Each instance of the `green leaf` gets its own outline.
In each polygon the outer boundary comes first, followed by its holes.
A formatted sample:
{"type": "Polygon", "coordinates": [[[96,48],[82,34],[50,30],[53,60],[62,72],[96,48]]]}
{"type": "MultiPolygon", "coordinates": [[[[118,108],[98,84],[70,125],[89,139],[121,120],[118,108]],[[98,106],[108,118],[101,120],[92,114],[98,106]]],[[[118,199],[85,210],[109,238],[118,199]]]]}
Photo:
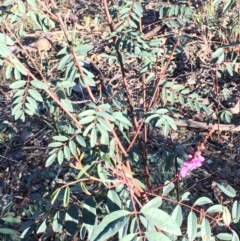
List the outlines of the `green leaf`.
{"type": "Polygon", "coordinates": [[[197,219],[196,214],[192,211],[191,211],[188,216],[187,223],[187,232],[189,241],[193,241],[195,239],[197,232],[197,219]]]}
{"type": "Polygon", "coordinates": [[[101,137],[104,136],[108,136],[108,133],[104,126],[103,126],[99,123],[96,124],[97,129],[101,132],[101,137]]]}
{"type": "Polygon", "coordinates": [[[183,217],[181,205],[177,205],[173,211],[172,215],[171,215],[172,217],[180,227],[182,225],[183,217]]]}
{"type": "Polygon", "coordinates": [[[55,160],[56,157],[56,153],[55,153],[50,156],[48,158],[45,164],[45,167],[49,167],[55,160]]]}
{"type": "Polygon", "coordinates": [[[68,146],[65,145],[64,148],[64,155],[67,160],[70,160],[70,151],[68,147],[68,146]]]}
{"type": "Polygon", "coordinates": [[[7,228],[0,228],[0,233],[4,234],[17,235],[15,236],[19,235],[19,232],[13,229],[7,228]]]}
{"type": "Polygon", "coordinates": [[[166,181],[164,184],[163,190],[163,194],[162,195],[166,196],[169,192],[173,190],[175,186],[174,185],[172,182],[166,181]]]}
{"type": "MultiPolygon", "coordinates": [[[[24,96],[20,96],[16,98],[15,97],[12,103],[14,107],[17,103],[18,104],[21,103],[23,100],[24,96]]],[[[28,98],[32,98],[28,96],[27,99],[28,101],[28,98]]]]}
{"type": "Polygon", "coordinates": [[[116,120],[124,126],[124,128],[128,129],[128,127],[126,126],[132,127],[132,124],[127,117],[127,115],[126,117],[123,113],[119,112],[114,112],[113,115],[115,119],[116,120]]]}
{"type": "Polygon", "coordinates": [[[95,87],[96,85],[96,84],[93,78],[88,76],[84,76],[86,77],[84,78],[86,82],[89,86],[95,87]]]}
{"type": "Polygon", "coordinates": [[[9,202],[4,206],[3,207],[1,211],[1,215],[3,215],[7,213],[14,204],[16,202],[12,201],[10,202],[9,202]]]}
{"type": "Polygon", "coordinates": [[[97,139],[97,133],[96,128],[92,128],[91,132],[90,145],[92,147],[94,147],[96,143],[97,139]]]}
{"type": "Polygon", "coordinates": [[[20,27],[17,33],[18,37],[21,38],[24,36],[24,26],[25,26],[22,22],[20,26],[20,27]]]}
{"type": "Polygon", "coordinates": [[[166,88],[162,88],[162,98],[164,103],[168,102],[167,101],[167,98],[168,94],[166,88]]]}
{"type": "Polygon", "coordinates": [[[65,98],[66,99],[60,99],[60,100],[63,105],[68,111],[73,112],[74,111],[73,108],[71,101],[69,99],[65,98]]]}
{"type": "Polygon", "coordinates": [[[7,45],[13,46],[15,44],[13,40],[8,36],[2,33],[0,33],[0,44],[1,42],[7,45]]]}
{"type": "Polygon", "coordinates": [[[105,118],[110,121],[115,122],[115,120],[114,116],[109,114],[109,113],[102,111],[98,112],[97,111],[97,115],[102,117],[105,118]]]}
{"type": "Polygon", "coordinates": [[[230,197],[232,198],[236,196],[236,191],[229,185],[228,185],[225,187],[222,185],[218,183],[217,184],[218,188],[225,194],[230,197]]]}
{"type": "Polygon", "coordinates": [[[175,21],[171,19],[169,21],[170,25],[171,23],[172,28],[178,28],[179,26],[176,21],[175,21]]]}
{"type": "Polygon", "coordinates": [[[178,99],[179,97],[179,101],[181,105],[184,105],[185,103],[184,97],[180,94],[179,93],[178,99]]]}
{"type": "Polygon", "coordinates": [[[225,58],[224,51],[219,57],[217,63],[219,66],[224,60],[224,56],[225,58]]]}
{"type": "Polygon", "coordinates": [[[32,97],[28,96],[26,97],[28,98],[26,98],[31,106],[33,106],[34,109],[37,109],[38,108],[38,104],[37,103],[32,97]]]}
{"type": "Polygon", "coordinates": [[[194,107],[192,99],[188,98],[187,99],[188,104],[192,111],[193,109],[194,111],[194,107]]]}
{"type": "Polygon", "coordinates": [[[70,197],[70,189],[68,185],[65,189],[64,193],[63,202],[63,206],[66,207],[68,205],[70,197]]]}
{"type": "Polygon", "coordinates": [[[20,237],[21,239],[25,238],[29,238],[35,230],[35,228],[33,227],[29,227],[27,228],[21,233],[20,237]]]}
{"type": "Polygon", "coordinates": [[[13,223],[21,223],[21,220],[17,218],[11,217],[3,217],[1,218],[4,222],[13,223]]]}
{"type": "Polygon", "coordinates": [[[58,150],[58,148],[54,148],[56,149],[51,149],[53,150],[49,151],[49,155],[50,155],[57,152],[58,150]]]}
{"type": "Polygon", "coordinates": [[[219,233],[219,235],[218,233],[216,237],[221,240],[226,240],[226,241],[230,240],[228,241],[232,240],[233,235],[228,233],[219,233]]]}
{"type": "Polygon", "coordinates": [[[54,216],[52,226],[53,232],[58,233],[60,233],[61,232],[63,227],[62,223],[63,219],[63,212],[61,211],[57,211],[55,215],[54,216]]]}
{"type": "Polygon", "coordinates": [[[170,233],[170,234],[181,235],[181,231],[179,225],[174,221],[172,217],[171,217],[165,212],[159,209],[155,208],[147,208],[141,211],[144,215],[149,221],[149,222],[158,227],[164,231],[170,233]]]}
{"type": "Polygon", "coordinates": [[[174,91],[171,91],[170,93],[170,97],[171,105],[174,105],[175,101],[175,95],[174,91]]]}
{"type": "Polygon", "coordinates": [[[172,88],[174,86],[174,82],[172,81],[168,81],[170,82],[166,82],[165,85],[166,88],[172,88]]]}
{"type": "Polygon", "coordinates": [[[24,3],[20,0],[18,2],[18,6],[21,13],[24,14],[26,13],[26,9],[24,3]]]}
{"type": "Polygon", "coordinates": [[[172,87],[173,90],[181,91],[182,90],[186,87],[185,86],[180,84],[174,84],[172,87]]]}
{"type": "Polygon", "coordinates": [[[98,120],[98,121],[103,128],[107,131],[111,131],[112,129],[112,128],[109,123],[106,122],[103,118],[99,117],[98,120]]]}
{"type": "Polygon", "coordinates": [[[209,203],[213,204],[213,203],[209,198],[205,197],[200,197],[202,198],[199,198],[195,201],[194,206],[199,206],[209,203]]]}
{"type": "Polygon", "coordinates": [[[20,101],[20,103],[14,106],[12,110],[12,115],[16,115],[16,113],[22,109],[22,104],[20,101]]]}
{"type": "Polygon", "coordinates": [[[214,205],[208,208],[206,212],[208,213],[223,212],[223,206],[221,204],[218,204],[214,205]]]}
{"type": "Polygon", "coordinates": [[[152,231],[149,231],[145,232],[146,237],[148,241],[171,241],[171,239],[170,239],[165,235],[162,233],[152,231]]]}
{"type": "Polygon", "coordinates": [[[211,236],[211,229],[208,219],[205,218],[205,216],[202,220],[201,227],[201,235],[203,240],[209,240],[211,236]]]}
{"type": "Polygon", "coordinates": [[[69,142],[69,148],[72,154],[72,155],[76,155],[76,145],[74,141],[72,140],[70,141],[69,142]]]}
{"type": "Polygon", "coordinates": [[[205,112],[209,115],[212,113],[212,110],[207,106],[203,104],[202,107],[205,112]]]}
{"type": "MultiPolygon", "coordinates": [[[[102,152],[106,153],[108,149],[109,143],[109,135],[106,135],[106,136],[102,134],[100,140],[101,147],[99,147],[103,149],[101,149],[102,151],[102,152]]],[[[104,157],[108,158],[110,157],[106,157],[108,156],[104,154],[104,157]]]]}
{"type": "Polygon", "coordinates": [[[130,212],[125,210],[120,210],[113,212],[105,216],[98,226],[97,226],[92,235],[90,239],[90,241],[94,241],[105,240],[112,236],[117,232],[128,222],[130,214],[130,212]]]}
{"type": "Polygon", "coordinates": [[[25,86],[26,82],[27,81],[21,80],[17,81],[16,81],[9,86],[9,88],[13,89],[17,89],[22,87],[25,86]]]}
{"type": "Polygon", "coordinates": [[[10,58],[10,60],[14,65],[15,68],[21,73],[26,76],[27,76],[28,72],[24,65],[17,59],[15,58],[10,58]]]}
{"type": "Polygon", "coordinates": [[[56,136],[53,136],[52,138],[57,141],[64,142],[68,140],[68,137],[60,135],[56,136]]]}
{"type": "Polygon", "coordinates": [[[25,114],[23,112],[21,113],[22,112],[18,113],[18,118],[17,117],[16,118],[17,114],[15,116],[15,120],[17,120],[19,118],[21,121],[25,122],[26,118],[25,119],[25,114]]]}
{"type": "Polygon", "coordinates": [[[79,135],[77,135],[76,138],[77,142],[83,147],[86,147],[86,143],[83,137],[79,135]]]}
{"type": "Polygon", "coordinates": [[[13,98],[15,98],[19,96],[23,96],[25,91],[24,89],[22,89],[18,90],[14,95],[13,98]]]}
{"type": "Polygon", "coordinates": [[[155,77],[155,73],[153,72],[149,74],[145,81],[146,84],[149,84],[155,77]]]}
{"type": "Polygon", "coordinates": [[[109,211],[112,212],[116,211],[121,209],[121,201],[117,193],[113,190],[109,190],[107,196],[107,202],[109,211]]]}
{"type": "Polygon", "coordinates": [[[81,125],[82,124],[83,125],[88,123],[93,122],[93,119],[94,121],[96,117],[94,116],[88,116],[84,118],[83,118],[79,121],[81,125]]]}
{"type": "Polygon", "coordinates": [[[235,200],[232,206],[232,218],[234,223],[238,223],[240,219],[240,202],[236,200],[235,200]]]}
{"type": "Polygon", "coordinates": [[[239,237],[235,231],[233,230],[231,230],[233,234],[232,241],[240,241],[239,238],[239,237]]]}
{"type": "Polygon", "coordinates": [[[12,72],[13,69],[11,65],[8,65],[6,69],[5,75],[6,79],[10,79],[12,72]]]}
{"type": "Polygon", "coordinates": [[[0,55],[4,58],[5,58],[9,57],[10,53],[9,49],[8,48],[4,43],[0,41],[0,55]]]}
{"type": "Polygon", "coordinates": [[[33,114],[37,111],[28,103],[26,103],[25,106],[25,110],[24,110],[26,114],[30,115],[28,116],[33,116],[33,114]]]}
{"type": "Polygon", "coordinates": [[[231,7],[234,3],[236,1],[230,0],[228,0],[225,5],[222,12],[224,13],[222,14],[226,14],[227,12],[231,7]]]}
{"type": "MultiPolygon", "coordinates": [[[[167,137],[169,133],[169,128],[170,130],[169,125],[168,121],[167,123],[166,121],[163,127],[162,126],[163,134],[166,138],[167,137]]],[[[158,123],[159,123],[159,122],[158,121],[158,123]]]]}
{"type": "Polygon", "coordinates": [[[163,115],[169,112],[169,110],[165,108],[161,108],[157,110],[156,109],[155,113],[163,115]]]}
{"type": "Polygon", "coordinates": [[[68,54],[67,49],[68,51],[68,46],[66,46],[62,48],[57,54],[57,56],[60,56],[68,54]]]}
{"type": "Polygon", "coordinates": [[[35,0],[27,0],[28,4],[32,7],[34,7],[32,8],[36,7],[36,3],[35,0]]]}
{"type": "Polygon", "coordinates": [[[33,80],[29,82],[31,83],[31,85],[39,89],[47,89],[48,88],[46,84],[41,81],[37,80],[33,80]]]}
{"type": "Polygon", "coordinates": [[[70,205],[65,215],[65,226],[67,235],[72,236],[74,236],[76,232],[79,218],[78,216],[79,214],[78,206],[74,204],[75,205],[70,205]]]}
{"type": "MultiPolygon", "coordinates": [[[[129,20],[129,25],[130,25],[130,27],[135,28],[137,29],[138,28],[137,24],[132,20],[131,19],[129,20]]],[[[122,48],[122,51],[125,49],[124,47],[122,48]]],[[[126,40],[124,42],[128,42],[126,40]]],[[[124,45],[123,46],[124,46],[124,45]]],[[[125,45],[126,46],[126,45],[125,45]]]]}
{"type": "Polygon", "coordinates": [[[223,221],[228,227],[230,225],[231,221],[231,215],[229,209],[227,207],[223,207],[223,214],[222,219],[223,217],[223,221]]]}
{"type": "Polygon", "coordinates": [[[63,152],[64,151],[60,150],[58,152],[58,156],[57,157],[59,165],[62,165],[64,157],[63,152]]]}
{"type": "Polygon", "coordinates": [[[173,130],[177,130],[177,127],[175,123],[174,119],[166,115],[164,115],[164,117],[167,121],[169,125],[170,125],[173,130]]]}
{"type": "Polygon", "coordinates": [[[182,95],[189,94],[190,90],[189,89],[185,89],[181,91],[181,93],[182,95]]]}
{"type": "Polygon", "coordinates": [[[2,5],[3,6],[8,6],[14,3],[16,1],[14,0],[5,0],[2,5]]]}
{"type": "Polygon", "coordinates": [[[61,190],[59,187],[58,189],[57,189],[52,193],[51,198],[51,204],[53,205],[61,190]]]}
{"type": "Polygon", "coordinates": [[[24,118],[24,114],[22,110],[20,110],[14,114],[14,119],[16,120],[20,118],[20,119],[24,118]]]}
{"type": "Polygon", "coordinates": [[[75,48],[74,51],[78,54],[86,53],[94,48],[94,46],[92,45],[84,44],[82,45],[81,45],[75,48]]]}
{"type": "Polygon", "coordinates": [[[75,82],[71,82],[68,78],[68,80],[56,83],[58,84],[56,85],[60,88],[68,88],[73,87],[77,84],[75,82]]]}
{"type": "MultiPolygon", "coordinates": [[[[131,233],[136,233],[138,229],[137,224],[137,219],[135,216],[131,221],[130,230],[129,228],[130,232],[131,233]]],[[[143,217],[141,214],[140,217],[143,217]]]]}
{"type": "Polygon", "coordinates": [[[55,142],[51,143],[47,146],[53,148],[62,146],[64,144],[61,142],[55,142]]]}
{"type": "Polygon", "coordinates": [[[216,58],[221,55],[224,51],[224,49],[222,48],[218,48],[212,55],[212,59],[216,58]]]}
{"type": "Polygon", "coordinates": [[[38,234],[43,233],[46,231],[47,227],[47,219],[44,219],[40,226],[38,228],[36,233],[38,234]]]}
{"type": "Polygon", "coordinates": [[[20,80],[21,79],[21,75],[19,71],[15,68],[14,71],[14,76],[15,80],[20,80]]]}
{"type": "Polygon", "coordinates": [[[79,117],[80,118],[84,116],[91,116],[95,115],[96,111],[92,109],[90,109],[82,112],[78,115],[79,117]]]}
{"type": "Polygon", "coordinates": [[[143,210],[151,207],[158,208],[162,205],[162,198],[158,196],[159,197],[156,197],[151,200],[144,205],[141,209],[141,211],[143,210]]]}
{"type": "Polygon", "coordinates": [[[231,123],[231,119],[232,115],[229,115],[226,111],[224,114],[224,118],[227,123],[231,123]]]}
{"type": "Polygon", "coordinates": [[[136,14],[140,17],[144,16],[142,15],[143,11],[143,9],[141,5],[139,3],[135,2],[133,6],[133,9],[136,14]]]}
{"type": "Polygon", "coordinates": [[[70,62],[72,58],[71,54],[68,54],[64,56],[61,60],[58,66],[58,70],[62,70],[66,65],[66,64],[70,62]]]}
{"type": "Polygon", "coordinates": [[[33,89],[28,89],[29,94],[33,97],[31,98],[33,98],[38,101],[41,102],[43,102],[42,96],[40,94],[37,90],[33,89]]]}

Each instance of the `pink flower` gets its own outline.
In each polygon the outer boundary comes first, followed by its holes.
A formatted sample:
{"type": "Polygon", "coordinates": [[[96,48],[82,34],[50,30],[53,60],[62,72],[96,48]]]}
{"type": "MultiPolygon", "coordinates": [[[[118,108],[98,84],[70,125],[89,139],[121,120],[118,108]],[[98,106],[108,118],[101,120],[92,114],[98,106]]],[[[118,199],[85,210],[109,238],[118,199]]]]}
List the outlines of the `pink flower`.
{"type": "Polygon", "coordinates": [[[194,157],[193,158],[190,154],[189,157],[189,159],[183,163],[183,165],[181,169],[180,168],[180,173],[179,173],[181,177],[185,177],[190,175],[190,171],[194,170],[202,166],[202,162],[206,159],[202,156],[201,157],[201,152],[198,152],[196,156],[194,157]]]}

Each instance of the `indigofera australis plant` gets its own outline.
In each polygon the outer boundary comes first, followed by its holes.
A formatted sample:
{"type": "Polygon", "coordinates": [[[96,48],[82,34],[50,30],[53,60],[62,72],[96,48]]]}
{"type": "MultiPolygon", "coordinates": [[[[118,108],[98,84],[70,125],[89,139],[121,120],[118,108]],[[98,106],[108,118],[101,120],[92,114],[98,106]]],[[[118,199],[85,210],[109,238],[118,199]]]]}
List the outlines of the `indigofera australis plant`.
{"type": "MultiPolygon", "coordinates": [[[[15,90],[12,101],[12,115],[15,121],[21,124],[31,120],[42,118],[50,135],[48,158],[44,160],[45,166],[37,176],[39,180],[51,174],[52,184],[45,190],[42,200],[37,200],[31,207],[35,212],[27,212],[26,196],[22,201],[19,210],[24,210],[29,220],[21,225],[18,231],[14,230],[11,225],[15,219],[6,219],[11,214],[9,206],[4,207],[1,218],[7,223],[0,231],[4,238],[32,240],[38,240],[51,231],[63,240],[79,236],[83,240],[99,241],[108,239],[115,235],[117,239],[122,241],[135,240],[206,240],[239,240],[237,231],[232,223],[238,223],[240,218],[240,202],[236,199],[230,207],[214,202],[209,197],[198,197],[195,201],[190,193],[184,191],[180,184],[185,181],[204,164],[203,152],[205,143],[218,126],[210,128],[201,144],[188,158],[182,157],[186,154],[184,148],[174,148],[172,132],[177,130],[177,119],[180,115],[181,107],[206,114],[209,118],[214,114],[206,98],[177,81],[168,79],[174,68],[174,58],[185,49],[181,40],[185,37],[176,35],[170,44],[163,44],[161,39],[154,35],[156,31],[146,34],[143,30],[150,26],[143,26],[144,10],[140,1],[123,0],[112,4],[104,0],[96,5],[104,16],[95,15],[94,23],[100,28],[108,26],[109,32],[104,42],[111,46],[110,50],[99,54],[100,60],[109,66],[114,64],[122,75],[117,89],[106,81],[104,74],[100,71],[100,83],[96,83],[96,63],[92,63],[95,68],[89,68],[89,58],[97,47],[86,38],[76,37],[76,27],[68,26],[60,10],[62,4],[51,0],[46,6],[40,1],[30,0],[13,2],[6,0],[2,6],[0,45],[1,66],[4,67],[7,80],[15,79],[8,87],[15,90]],[[66,39],[61,47],[49,48],[54,59],[53,65],[44,61],[38,62],[29,52],[21,40],[26,32],[42,31],[50,37],[56,27],[60,28],[61,35],[66,39]],[[172,140],[173,151],[164,150],[164,155],[149,149],[147,131],[149,127],[162,129],[160,134],[172,140]],[[140,87],[141,103],[134,104],[128,67],[133,65],[140,87]],[[73,90],[76,85],[80,86],[85,100],[73,101],[73,90]],[[21,50],[21,54],[11,52],[16,43],[21,50]],[[54,124],[49,124],[49,119],[41,114],[46,113],[52,117],[54,124]],[[221,225],[226,228],[217,233],[213,228],[221,225]],[[59,77],[51,77],[50,71],[58,71],[59,77]],[[158,153],[161,161],[155,161],[158,153]],[[26,21],[30,17],[32,22],[26,21]]],[[[185,26],[192,21],[195,9],[183,0],[178,3],[155,6],[159,11],[161,23],[174,30],[185,26]]],[[[230,186],[217,183],[218,188],[228,197],[235,198],[237,192],[230,186]]],[[[38,56],[47,55],[39,50],[38,56]]]]}

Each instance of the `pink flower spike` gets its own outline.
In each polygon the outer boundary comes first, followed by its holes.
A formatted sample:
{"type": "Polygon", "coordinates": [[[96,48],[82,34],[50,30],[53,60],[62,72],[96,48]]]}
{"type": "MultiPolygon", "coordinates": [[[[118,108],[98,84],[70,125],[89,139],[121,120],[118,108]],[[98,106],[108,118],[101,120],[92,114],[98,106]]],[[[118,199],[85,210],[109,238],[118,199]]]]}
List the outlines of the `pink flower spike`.
{"type": "Polygon", "coordinates": [[[183,167],[184,168],[181,168],[180,172],[180,176],[183,177],[185,177],[189,175],[189,173],[188,169],[183,167]]]}
{"type": "Polygon", "coordinates": [[[202,162],[206,159],[202,156],[201,157],[201,152],[198,152],[197,157],[200,162],[202,162]]]}
{"type": "Polygon", "coordinates": [[[200,160],[195,160],[192,164],[192,170],[197,169],[197,168],[202,166],[202,163],[198,161],[200,160]]]}
{"type": "Polygon", "coordinates": [[[202,155],[201,157],[201,152],[198,152],[196,156],[193,159],[191,155],[189,155],[189,159],[184,162],[181,169],[180,170],[179,174],[181,177],[185,177],[189,175],[190,175],[190,171],[194,170],[202,166],[202,161],[203,163],[205,159],[202,155]]]}

